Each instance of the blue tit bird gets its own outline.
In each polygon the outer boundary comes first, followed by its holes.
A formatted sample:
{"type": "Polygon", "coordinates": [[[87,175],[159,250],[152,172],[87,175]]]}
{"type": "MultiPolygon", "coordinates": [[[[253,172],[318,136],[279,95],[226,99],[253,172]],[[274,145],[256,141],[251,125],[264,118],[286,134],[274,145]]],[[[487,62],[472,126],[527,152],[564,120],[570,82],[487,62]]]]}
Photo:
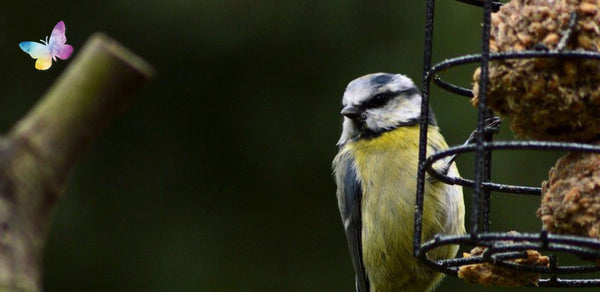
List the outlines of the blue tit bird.
{"type": "MultiPolygon", "coordinates": [[[[413,256],[413,228],[417,178],[420,116],[421,112],[421,94],[411,79],[401,74],[375,73],[358,78],[349,83],[344,93],[342,114],[344,118],[342,134],[338,142],[339,151],[333,162],[333,171],[337,186],[337,199],[356,276],[356,291],[363,292],[432,291],[444,276],[421,263],[413,256]]],[[[424,202],[422,235],[424,240],[432,239],[436,234],[464,234],[464,208],[462,188],[456,185],[448,185],[433,179],[426,179],[424,202]]],[[[448,147],[436,124],[435,118],[430,110],[427,155],[432,154],[448,147]]],[[[427,252],[430,258],[443,259],[455,257],[458,245],[447,245],[427,252]]],[[[445,171],[452,176],[460,176],[453,160],[437,161],[433,167],[445,171]]]]}

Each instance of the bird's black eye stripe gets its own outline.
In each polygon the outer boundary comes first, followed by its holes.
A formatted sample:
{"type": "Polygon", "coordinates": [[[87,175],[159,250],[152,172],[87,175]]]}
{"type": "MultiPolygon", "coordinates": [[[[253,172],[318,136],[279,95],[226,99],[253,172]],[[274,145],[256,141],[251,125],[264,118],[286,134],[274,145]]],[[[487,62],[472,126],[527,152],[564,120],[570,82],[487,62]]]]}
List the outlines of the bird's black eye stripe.
{"type": "Polygon", "coordinates": [[[375,95],[368,100],[363,103],[364,108],[375,108],[380,107],[384,105],[390,100],[397,96],[398,92],[383,92],[375,95]]]}
{"type": "Polygon", "coordinates": [[[376,108],[381,107],[388,103],[392,99],[402,94],[405,98],[409,99],[415,95],[420,93],[416,87],[412,87],[405,90],[397,91],[391,91],[383,92],[376,94],[362,104],[362,108],[376,108]]]}

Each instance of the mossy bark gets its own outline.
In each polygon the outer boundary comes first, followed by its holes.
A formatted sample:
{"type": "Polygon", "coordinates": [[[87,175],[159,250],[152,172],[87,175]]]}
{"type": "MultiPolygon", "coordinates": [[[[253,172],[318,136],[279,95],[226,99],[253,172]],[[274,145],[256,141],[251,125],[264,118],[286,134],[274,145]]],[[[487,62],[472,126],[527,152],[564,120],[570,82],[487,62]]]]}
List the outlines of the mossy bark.
{"type": "Polygon", "coordinates": [[[125,111],[134,100],[134,92],[155,73],[152,67],[103,34],[97,34],[92,36],[69,66],[45,95],[24,118],[20,120],[6,136],[0,138],[0,291],[41,291],[42,259],[52,213],[56,202],[61,196],[65,182],[71,168],[108,124],[125,111]]]}

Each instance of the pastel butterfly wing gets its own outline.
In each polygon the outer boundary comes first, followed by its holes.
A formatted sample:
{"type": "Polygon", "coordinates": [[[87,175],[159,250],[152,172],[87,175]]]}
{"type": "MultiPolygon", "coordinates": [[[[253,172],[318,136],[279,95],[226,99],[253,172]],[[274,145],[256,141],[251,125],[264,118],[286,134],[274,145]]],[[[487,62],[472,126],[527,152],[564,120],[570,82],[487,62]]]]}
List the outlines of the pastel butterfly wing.
{"type": "Polygon", "coordinates": [[[19,47],[25,52],[29,54],[32,58],[37,59],[43,57],[50,57],[51,59],[51,51],[49,47],[43,44],[37,42],[29,41],[25,41],[20,43],[19,42],[19,47]]]}
{"type": "Polygon", "coordinates": [[[39,70],[46,70],[50,68],[52,64],[52,58],[50,57],[42,57],[38,59],[37,60],[35,64],[35,68],[39,70]]]}
{"type": "Polygon", "coordinates": [[[56,45],[54,44],[63,45],[66,43],[66,27],[63,21],[59,21],[55,26],[52,31],[49,42],[47,42],[51,45],[56,45]]]}
{"type": "Polygon", "coordinates": [[[63,60],[69,58],[74,48],[70,45],[66,44],[66,27],[63,21],[59,21],[55,26],[52,31],[48,44],[52,53],[52,57],[57,57],[63,60]]]}
{"type": "Polygon", "coordinates": [[[63,46],[59,47],[57,51],[52,54],[54,54],[59,58],[65,60],[65,59],[69,58],[73,51],[73,47],[71,45],[65,44],[63,46]]]}

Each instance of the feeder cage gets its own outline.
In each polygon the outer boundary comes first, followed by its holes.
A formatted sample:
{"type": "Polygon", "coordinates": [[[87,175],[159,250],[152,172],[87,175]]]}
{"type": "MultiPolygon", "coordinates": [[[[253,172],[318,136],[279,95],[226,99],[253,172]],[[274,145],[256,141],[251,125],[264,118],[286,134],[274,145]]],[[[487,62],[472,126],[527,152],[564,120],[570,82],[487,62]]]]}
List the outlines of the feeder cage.
{"type": "MultiPolygon", "coordinates": [[[[569,139],[562,135],[559,128],[548,126],[544,128],[550,137],[514,133],[529,140],[493,141],[492,135],[485,130],[486,120],[492,117],[492,113],[508,114],[505,109],[494,108],[498,101],[490,102],[493,88],[497,82],[494,75],[501,69],[494,64],[510,65],[531,60],[533,68],[559,63],[562,73],[543,67],[545,82],[539,93],[544,94],[552,80],[567,81],[562,74],[569,71],[569,64],[580,70],[592,61],[596,71],[600,71],[600,54],[597,49],[575,47],[578,40],[568,39],[573,29],[585,29],[586,25],[579,22],[582,13],[600,13],[584,1],[570,0],[553,1],[565,3],[576,3],[578,9],[568,17],[562,17],[556,30],[563,33],[544,37],[537,43],[526,35],[516,34],[518,43],[529,42],[529,46],[514,46],[514,50],[501,50],[498,38],[494,41],[494,28],[492,13],[499,13],[507,3],[484,0],[456,0],[458,5],[471,5],[481,8],[483,27],[481,41],[481,54],[460,56],[432,65],[432,56],[435,0],[426,0],[425,37],[419,159],[414,228],[414,254],[423,262],[434,269],[449,275],[458,276],[463,269],[471,267],[485,267],[490,274],[501,270],[500,275],[487,275],[490,284],[496,284],[519,285],[546,287],[600,287],[600,278],[582,278],[600,270],[600,237],[586,236],[557,232],[548,228],[540,228],[540,233],[490,232],[490,213],[493,207],[490,201],[490,192],[511,193],[520,196],[540,196],[543,188],[496,183],[491,180],[492,154],[498,150],[568,151],[573,155],[600,153],[600,145],[582,136],[569,139]],[[475,142],[450,148],[437,153],[426,153],[430,89],[432,83],[455,95],[473,98],[477,95],[474,104],[478,114],[475,142]],[[471,221],[467,223],[467,235],[437,235],[434,239],[422,242],[422,218],[426,176],[431,176],[444,183],[460,185],[472,189],[471,221]],[[475,158],[475,173],[472,179],[451,176],[438,172],[432,167],[435,162],[461,153],[473,153],[475,158]],[[459,86],[443,80],[438,73],[463,65],[478,64],[479,68],[475,74],[475,90],[459,86]],[[459,256],[453,259],[432,259],[427,256],[428,251],[449,244],[475,248],[468,257],[459,256]],[[562,257],[574,257],[580,259],[576,265],[560,265],[562,257]],[[515,275],[524,279],[509,279],[515,275]],[[526,277],[535,275],[534,280],[526,277]]],[[[548,0],[514,0],[519,9],[526,3],[552,1],[548,0]]],[[[529,78],[542,78],[534,72],[530,72],[529,78]]],[[[578,130],[567,127],[562,129],[565,133],[578,130]]],[[[600,127],[598,121],[593,121],[591,127],[600,127]]],[[[600,33],[597,25],[593,30],[600,33]]],[[[513,123],[518,118],[511,116],[513,123]]],[[[577,87],[582,83],[573,82],[577,87]]],[[[560,83],[552,88],[560,88],[560,83]]],[[[573,92],[581,92],[576,88],[573,92]]]]}

